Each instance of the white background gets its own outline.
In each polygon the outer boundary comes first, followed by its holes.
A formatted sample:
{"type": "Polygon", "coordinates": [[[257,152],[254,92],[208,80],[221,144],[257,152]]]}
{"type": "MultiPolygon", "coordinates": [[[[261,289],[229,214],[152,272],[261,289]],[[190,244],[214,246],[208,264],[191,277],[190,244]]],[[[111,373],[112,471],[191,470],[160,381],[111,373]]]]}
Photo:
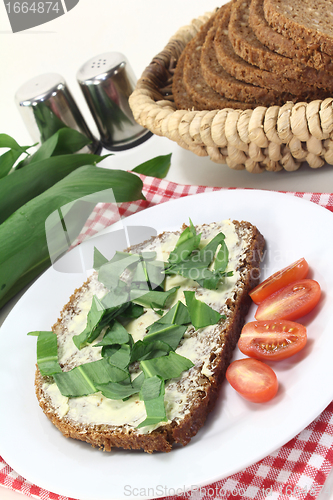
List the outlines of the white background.
{"type": "MultiPolygon", "coordinates": [[[[42,73],[54,72],[59,73],[64,77],[93,134],[98,135],[97,131],[76,79],[77,70],[90,58],[105,52],[116,51],[126,55],[137,77],[139,77],[152,58],[163,49],[171,36],[181,27],[197,17],[219,5],[213,0],[170,0],[166,2],[151,0],[80,0],[77,6],[65,15],[49,23],[16,34],[12,33],[3,1],[0,5],[0,36],[1,58],[0,81],[0,133],[6,133],[12,136],[22,145],[33,144],[14,101],[15,92],[26,81],[42,73]]],[[[305,165],[297,172],[250,174],[244,171],[232,171],[227,166],[215,164],[206,158],[200,158],[182,149],[167,139],[154,137],[140,146],[128,151],[119,153],[104,161],[103,166],[113,168],[130,169],[145,160],[159,154],[173,153],[172,164],[168,178],[176,182],[229,187],[252,187],[261,189],[333,192],[332,166],[325,166],[315,171],[305,165]]],[[[20,494],[0,487],[0,500],[17,500],[24,497],[20,494]]],[[[333,498],[333,479],[330,479],[319,500],[333,498]]],[[[0,311],[0,322],[4,315],[4,311],[0,311]]]]}

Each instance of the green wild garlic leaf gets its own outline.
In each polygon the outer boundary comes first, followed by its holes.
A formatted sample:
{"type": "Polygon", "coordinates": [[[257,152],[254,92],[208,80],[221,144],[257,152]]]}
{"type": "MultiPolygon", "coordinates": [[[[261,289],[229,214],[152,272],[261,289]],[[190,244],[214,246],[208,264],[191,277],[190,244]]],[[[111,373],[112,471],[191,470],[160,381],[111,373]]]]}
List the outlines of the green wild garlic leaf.
{"type": "Polygon", "coordinates": [[[97,389],[102,392],[103,396],[110,399],[119,400],[123,400],[128,398],[133,395],[138,394],[145,378],[143,373],[140,373],[134,380],[130,381],[128,379],[120,382],[111,382],[104,384],[96,384],[97,389]]]}
{"type": "Polygon", "coordinates": [[[169,170],[171,163],[171,154],[160,156],[151,159],[139,165],[131,171],[134,172],[158,178],[164,178],[167,174],[169,170]]]}
{"type": "Polygon", "coordinates": [[[142,294],[140,290],[134,290],[136,289],[131,290],[130,298],[132,302],[139,304],[152,309],[159,308],[164,308],[169,298],[171,298],[177,291],[180,287],[174,287],[166,291],[157,291],[153,290],[146,293],[142,294]]]}
{"type": "Polygon", "coordinates": [[[174,324],[181,325],[185,325],[189,324],[191,320],[187,307],[179,300],[170,310],[154,323],[148,327],[148,332],[155,324],[164,325],[170,325],[174,324]]]}
{"type": "Polygon", "coordinates": [[[102,356],[107,359],[110,364],[122,369],[126,369],[130,363],[131,353],[131,346],[127,344],[123,344],[118,346],[114,349],[115,346],[104,346],[102,349],[102,356]]]}
{"type": "Polygon", "coordinates": [[[95,270],[99,270],[101,266],[107,263],[108,261],[108,260],[95,246],[94,248],[93,263],[93,267],[95,270]]]}
{"type": "Polygon", "coordinates": [[[69,397],[78,397],[90,395],[98,391],[97,385],[104,384],[111,382],[118,382],[123,381],[129,378],[129,372],[110,364],[106,358],[100,360],[80,365],[67,372],[57,373],[53,375],[55,381],[62,395],[69,397]]]}
{"type": "Polygon", "coordinates": [[[207,326],[216,324],[221,319],[225,319],[225,317],[212,308],[206,303],[195,298],[195,292],[189,291],[185,291],[184,293],[187,307],[191,318],[191,322],[196,329],[203,328],[207,326]]]}
{"type": "Polygon", "coordinates": [[[92,305],[88,313],[87,320],[87,324],[85,328],[82,333],[77,335],[73,336],[73,341],[77,348],[81,349],[89,343],[93,342],[98,336],[101,330],[100,324],[102,319],[105,314],[106,310],[100,300],[95,296],[93,296],[92,305]]]}
{"type": "Polygon", "coordinates": [[[149,425],[154,425],[167,420],[165,409],[164,400],[165,389],[164,380],[157,376],[152,377],[144,380],[141,388],[139,393],[140,399],[144,401],[146,412],[146,418],[143,422],[138,425],[138,428],[143,427],[149,425]]]}
{"type": "Polygon", "coordinates": [[[170,252],[168,260],[169,264],[172,265],[178,264],[186,260],[189,255],[195,250],[199,247],[200,242],[201,238],[201,234],[197,235],[195,228],[191,220],[190,219],[190,224],[181,234],[178,240],[174,249],[170,252]]]}
{"type": "Polygon", "coordinates": [[[62,371],[58,361],[58,355],[57,338],[56,334],[51,331],[42,331],[33,333],[38,333],[37,346],[37,361],[38,367],[42,376],[49,376],[53,375],[62,371]]]}
{"type": "Polygon", "coordinates": [[[142,361],[140,363],[140,367],[145,374],[146,377],[152,377],[156,375],[160,377],[165,380],[173,378],[178,378],[182,372],[189,369],[194,366],[192,362],[188,359],[172,351],[166,356],[160,357],[142,361]]]}
{"type": "Polygon", "coordinates": [[[131,266],[140,262],[140,256],[136,254],[132,254],[123,252],[116,252],[113,258],[102,266],[100,267],[98,276],[98,280],[103,284],[109,289],[116,288],[121,276],[127,268],[131,266]]]}
{"type": "Polygon", "coordinates": [[[219,233],[200,250],[196,249],[185,259],[175,264],[171,264],[169,268],[166,269],[166,274],[171,275],[178,274],[184,277],[195,281],[204,288],[211,289],[216,289],[222,277],[231,276],[232,272],[224,273],[228,263],[228,252],[225,243],[225,237],[223,233],[219,233]],[[209,269],[209,268],[216,254],[216,259],[214,263],[214,270],[209,269]],[[217,253],[218,246],[220,246],[220,248],[217,253]]]}
{"type": "Polygon", "coordinates": [[[132,348],[131,355],[130,363],[158,357],[163,356],[169,353],[173,349],[170,345],[160,340],[154,340],[152,339],[148,341],[143,340],[139,340],[135,342],[132,348]]]}
{"type": "Polygon", "coordinates": [[[145,335],[144,340],[145,343],[152,341],[159,340],[171,346],[172,349],[175,350],[179,344],[183,336],[187,329],[187,325],[182,325],[170,324],[172,325],[155,323],[149,328],[149,333],[145,335]]]}
{"type": "Polygon", "coordinates": [[[112,325],[108,330],[101,341],[93,346],[95,347],[108,346],[115,344],[127,344],[130,340],[130,335],[122,324],[115,320],[112,325]]]}

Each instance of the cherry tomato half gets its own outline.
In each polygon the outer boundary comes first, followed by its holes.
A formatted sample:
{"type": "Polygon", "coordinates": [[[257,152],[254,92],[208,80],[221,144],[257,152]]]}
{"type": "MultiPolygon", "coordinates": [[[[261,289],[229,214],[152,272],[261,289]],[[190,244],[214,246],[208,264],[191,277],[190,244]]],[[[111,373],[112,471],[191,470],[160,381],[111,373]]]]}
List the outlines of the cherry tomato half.
{"type": "Polygon", "coordinates": [[[307,275],[309,267],[307,262],[303,257],[292,264],[275,273],[262,282],[249,293],[253,301],[257,304],[259,304],[270,295],[288,284],[301,279],[304,279],[307,275]]]}
{"type": "Polygon", "coordinates": [[[317,304],[321,295],[320,285],[316,281],[309,279],[304,279],[292,283],[269,296],[259,305],[255,314],[255,318],[258,320],[265,320],[270,319],[274,320],[279,319],[284,319],[294,321],[310,312],[317,304]]]}
{"type": "Polygon", "coordinates": [[[297,353],[306,345],[307,339],[307,332],[304,326],[294,322],[285,320],[267,320],[265,321],[256,321],[248,323],[243,327],[240,338],[238,342],[238,346],[241,352],[246,355],[257,359],[277,361],[287,358],[297,353]]]}
{"type": "Polygon", "coordinates": [[[229,366],[226,373],[226,378],[233,388],[246,399],[252,402],[259,403],[270,401],[276,394],[278,389],[278,381],[275,372],[267,365],[261,361],[251,358],[246,358],[232,362],[229,366]]]}

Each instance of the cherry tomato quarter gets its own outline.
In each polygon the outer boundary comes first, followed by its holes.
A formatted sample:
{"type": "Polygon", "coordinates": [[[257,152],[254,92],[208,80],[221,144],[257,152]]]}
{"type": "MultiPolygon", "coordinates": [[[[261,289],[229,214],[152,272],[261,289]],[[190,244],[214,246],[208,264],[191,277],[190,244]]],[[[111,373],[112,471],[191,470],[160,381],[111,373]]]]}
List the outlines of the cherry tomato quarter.
{"type": "Polygon", "coordinates": [[[290,357],[297,353],[306,345],[307,339],[307,332],[306,327],[295,322],[284,320],[267,320],[265,321],[256,321],[248,323],[243,327],[241,335],[238,344],[240,351],[244,354],[251,357],[262,360],[279,361],[290,357]]]}
{"type": "Polygon", "coordinates": [[[256,403],[262,403],[271,400],[276,394],[278,390],[278,381],[275,372],[267,365],[261,361],[251,358],[246,358],[232,362],[229,366],[226,373],[226,378],[233,388],[242,396],[249,401],[256,403]]]}
{"type": "Polygon", "coordinates": [[[253,301],[257,304],[259,304],[269,296],[290,283],[306,278],[308,271],[309,267],[307,262],[303,257],[295,262],[286,267],[270,276],[251,291],[250,295],[253,301]]]}
{"type": "Polygon", "coordinates": [[[309,279],[304,279],[292,283],[269,296],[262,302],[259,305],[255,314],[255,318],[258,320],[270,320],[283,319],[293,321],[307,314],[316,306],[320,299],[321,293],[320,285],[316,281],[309,279]]]}

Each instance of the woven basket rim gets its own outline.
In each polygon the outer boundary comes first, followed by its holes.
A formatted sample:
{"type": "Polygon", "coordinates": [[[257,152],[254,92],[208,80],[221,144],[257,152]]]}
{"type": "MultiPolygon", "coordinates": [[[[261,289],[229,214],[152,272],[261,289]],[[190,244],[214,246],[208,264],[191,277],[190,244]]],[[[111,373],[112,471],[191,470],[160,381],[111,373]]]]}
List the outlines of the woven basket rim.
{"type": "Polygon", "coordinates": [[[333,98],[304,102],[287,102],[282,106],[258,106],[253,109],[244,110],[225,108],[221,110],[199,111],[187,109],[181,110],[177,109],[172,97],[172,83],[173,73],[179,58],[186,45],[215,12],[207,12],[202,16],[193,20],[190,24],[182,27],[172,36],[163,50],[154,57],[139,79],[129,101],[135,120],[141,125],[157,135],[166,137],[199,156],[209,156],[213,162],[225,164],[236,170],[245,169],[253,173],[284,170],[289,171],[297,170],[305,160],[313,168],[318,168],[327,163],[333,165],[333,98]]]}

